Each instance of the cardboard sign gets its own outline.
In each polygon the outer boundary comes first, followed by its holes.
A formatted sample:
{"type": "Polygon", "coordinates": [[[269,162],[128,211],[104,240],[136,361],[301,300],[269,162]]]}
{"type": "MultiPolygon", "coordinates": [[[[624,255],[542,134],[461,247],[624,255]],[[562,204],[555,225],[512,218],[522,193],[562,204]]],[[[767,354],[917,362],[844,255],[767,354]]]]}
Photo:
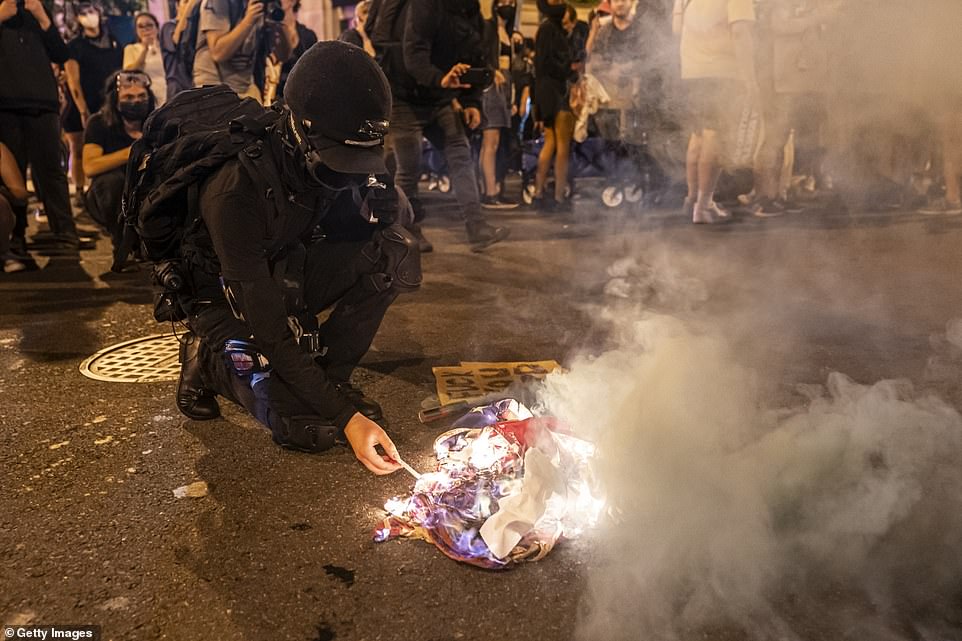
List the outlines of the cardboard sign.
{"type": "Polygon", "coordinates": [[[553,370],[561,368],[555,360],[541,361],[509,362],[462,362],[458,367],[432,367],[437,383],[438,399],[442,406],[503,391],[512,384],[527,379],[542,379],[553,370]]]}

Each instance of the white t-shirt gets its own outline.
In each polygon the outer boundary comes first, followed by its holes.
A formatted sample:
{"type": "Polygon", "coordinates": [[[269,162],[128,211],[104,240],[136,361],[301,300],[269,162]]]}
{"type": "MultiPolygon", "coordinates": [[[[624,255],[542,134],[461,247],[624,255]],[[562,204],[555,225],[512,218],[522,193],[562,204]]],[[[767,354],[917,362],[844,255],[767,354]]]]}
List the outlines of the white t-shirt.
{"type": "Polygon", "coordinates": [[[681,40],[681,71],[683,79],[710,78],[739,78],[739,70],[731,37],[731,24],[740,21],[755,22],[755,14],[752,0],[680,0],[684,9],[681,40]]]}
{"type": "MultiPolygon", "coordinates": [[[[157,100],[157,106],[162,105],[166,100],[166,78],[162,55],[158,46],[149,48],[143,65],[139,69],[151,77],[151,88],[157,100]]],[[[140,43],[133,43],[124,48],[123,67],[127,69],[140,58],[144,45],[140,43]]]]}

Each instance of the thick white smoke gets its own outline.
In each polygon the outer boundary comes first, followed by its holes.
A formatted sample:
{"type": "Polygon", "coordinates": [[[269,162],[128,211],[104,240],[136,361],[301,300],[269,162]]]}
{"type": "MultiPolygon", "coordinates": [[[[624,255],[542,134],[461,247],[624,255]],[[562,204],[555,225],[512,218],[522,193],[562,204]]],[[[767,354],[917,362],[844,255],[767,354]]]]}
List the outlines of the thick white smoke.
{"type": "Polygon", "coordinates": [[[612,506],[612,520],[597,538],[600,564],[590,573],[588,598],[578,637],[589,640],[704,638],[706,629],[741,629],[748,638],[809,638],[795,627],[792,599],[817,602],[831,638],[922,638],[932,608],[951,602],[962,582],[962,416],[939,398],[918,394],[907,381],[887,381],[862,386],[835,372],[824,385],[801,388],[796,407],[769,408],[771,386],[764,373],[749,370],[726,337],[693,321],[626,308],[610,315],[618,347],[600,355],[577,359],[566,374],[549,377],[543,391],[544,409],[582,430],[599,445],[598,471],[612,506]],[[831,590],[841,590],[846,597],[822,597],[831,590]]]}

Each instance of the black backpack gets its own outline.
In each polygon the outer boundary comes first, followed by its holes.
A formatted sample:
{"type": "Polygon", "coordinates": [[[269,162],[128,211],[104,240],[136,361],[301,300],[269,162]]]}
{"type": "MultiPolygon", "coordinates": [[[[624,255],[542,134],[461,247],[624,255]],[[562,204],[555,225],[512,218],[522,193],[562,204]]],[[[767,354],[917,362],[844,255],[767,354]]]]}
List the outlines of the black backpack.
{"type": "Polygon", "coordinates": [[[188,223],[198,217],[199,188],[204,180],[224,164],[263,138],[267,130],[280,116],[279,112],[265,108],[251,98],[241,98],[225,85],[183,91],[149,116],[144,125],[143,134],[132,146],[127,166],[121,216],[125,231],[125,244],[131,250],[138,239],[144,258],[156,263],[178,259],[184,231],[188,223]]]}

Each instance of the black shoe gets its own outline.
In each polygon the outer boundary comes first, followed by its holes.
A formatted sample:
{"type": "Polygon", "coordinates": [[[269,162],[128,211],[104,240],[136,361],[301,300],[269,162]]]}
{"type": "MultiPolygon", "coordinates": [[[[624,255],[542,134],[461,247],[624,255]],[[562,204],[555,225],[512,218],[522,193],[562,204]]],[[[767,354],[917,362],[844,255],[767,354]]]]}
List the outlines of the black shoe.
{"type": "Polygon", "coordinates": [[[492,245],[506,239],[510,234],[510,229],[506,227],[495,227],[485,222],[469,223],[467,225],[467,230],[468,240],[471,246],[472,252],[480,252],[492,245]]]}
{"type": "Polygon", "coordinates": [[[513,209],[518,207],[518,203],[504,198],[500,194],[493,196],[483,196],[481,199],[481,208],[490,209],[504,210],[513,209]]]}
{"type": "Polygon", "coordinates": [[[64,233],[45,233],[41,232],[34,235],[31,239],[30,248],[46,250],[62,250],[66,251],[87,250],[91,250],[96,248],[96,240],[88,237],[80,237],[76,234],[64,233]]]}
{"type": "Polygon", "coordinates": [[[783,207],[786,213],[793,214],[801,213],[805,211],[804,207],[796,201],[788,199],[779,199],[778,203],[779,202],[783,207]]]}
{"type": "Polygon", "coordinates": [[[335,384],[335,390],[348,399],[357,411],[369,419],[376,422],[383,420],[383,412],[381,407],[377,402],[370,399],[364,395],[363,391],[349,382],[340,382],[335,384]]]}
{"type": "Polygon", "coordinates": [[[533,200],[533,205],[538,213],[544,215],[550,215],[556,212],[558,203],[552,198],[544,197],[533,200]]]}
{"type": "Polygon", "coordinates": [[[199,355],[201,340],[192,333],[187,333],[181,343],[180,354],[181,371],[176,394],[176,403],[179,410],[182,414],[194,420],[208,420],[218,418],[220,414],[219,406],[214,393],[205,388],[202,380],[199,355]]]}
{"type": "Polygon", "coordinates": [[[433,244],[427,240],[423,233],[419,224],[414,224],[411,230],[416,239],[418,244],[418,248],[421,253],[429,253],[433,251],[433,244]]]}
{"type": "Polygon", "coordinates": [[[30,256],[27,246],[27,242],[25,236],[13,236],[10,241],[10,248],[9,250],[12,255],[17,258],[29,258],[30,256]]]}

